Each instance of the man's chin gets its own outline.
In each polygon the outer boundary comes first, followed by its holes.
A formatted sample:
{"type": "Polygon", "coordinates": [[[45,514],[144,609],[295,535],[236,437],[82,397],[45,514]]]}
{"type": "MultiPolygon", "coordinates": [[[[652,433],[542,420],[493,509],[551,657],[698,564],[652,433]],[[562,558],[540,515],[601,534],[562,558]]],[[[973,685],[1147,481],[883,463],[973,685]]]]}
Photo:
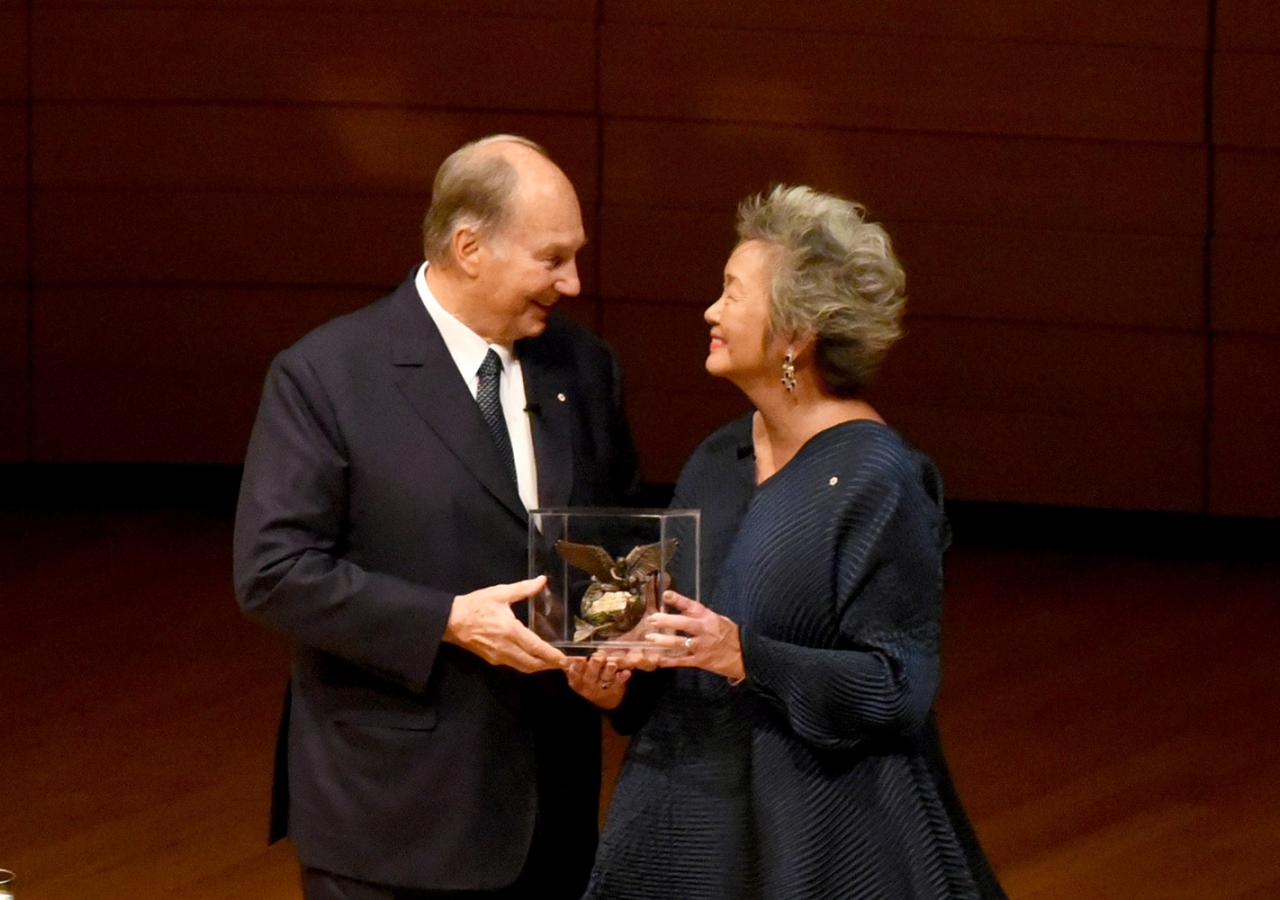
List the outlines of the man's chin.
{"type": "Polygon", "coordinates": [[[528,315],[522,320],[521,327],[522,337],[535,337],[543,333],[547,326],[547,318],[549,314],[549,310],[539,315],[532,314],[528,315]]]}

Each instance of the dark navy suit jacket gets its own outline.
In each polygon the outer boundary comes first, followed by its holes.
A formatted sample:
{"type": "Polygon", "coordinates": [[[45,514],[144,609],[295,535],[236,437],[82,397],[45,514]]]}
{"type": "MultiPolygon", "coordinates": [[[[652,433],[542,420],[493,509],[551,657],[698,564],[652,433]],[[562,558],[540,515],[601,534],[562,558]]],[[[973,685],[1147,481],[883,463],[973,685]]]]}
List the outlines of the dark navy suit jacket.
{"type": "MultiPolygon", "coordinates": [[[[527,515],[468,389],[410,279],[385,299],[319,327],[277,357],[270,368],[246,460],[234,539],[236,593],[245,613],[289,635],[295,643],[290,705],[276,778],[287,778],[287,807],[276,810],[303,864],[379,884],[434,889],[491,889],[514,881],[528,855],[536,815],[556,838],[569,894],[584,884],[595,847],[599,781],[599,716],[555,672],[524,676],[441,641],[454,595],[527,577],[527,515]]],[[[622,410],[619,372],[610,349],[582,328],[552,317],[544,334],[517,343],[531,411],[541,506],[620,504],[635,484],[635,454],[622,410]]]]}

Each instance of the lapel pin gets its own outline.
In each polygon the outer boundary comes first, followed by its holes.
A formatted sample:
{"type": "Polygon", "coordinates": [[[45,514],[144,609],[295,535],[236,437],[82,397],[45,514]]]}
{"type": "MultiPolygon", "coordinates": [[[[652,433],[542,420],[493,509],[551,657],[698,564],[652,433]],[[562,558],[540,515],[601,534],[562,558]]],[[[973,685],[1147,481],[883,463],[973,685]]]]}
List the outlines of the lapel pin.
{"type": "Polygon", "coordinates": [[[559,402],[566,402],[566,395],[562,392],[557,394],[557,398],[559,402]]]}

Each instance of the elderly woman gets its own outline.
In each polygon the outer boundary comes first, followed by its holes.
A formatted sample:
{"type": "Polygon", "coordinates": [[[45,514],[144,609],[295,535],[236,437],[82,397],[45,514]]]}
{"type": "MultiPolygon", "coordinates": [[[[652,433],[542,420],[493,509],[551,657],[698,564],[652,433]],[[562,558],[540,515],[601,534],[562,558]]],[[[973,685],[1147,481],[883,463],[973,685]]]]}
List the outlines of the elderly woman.
{"type": "Polygon", "coordinates": [[[710,435],[684,467],[672,506],[702,508],[702,568],[707,606],[669,592],[665,598],[680,614],[655,614],[651,624],[682,634],[651,634],[650,639],[677,652],[658,658],[663,671],[631,677],[618,659],[574,663],[568,674],[577,690],[613,712],[619,730],[637,730],[614,793],[587,896],[610,900],[678,898],[1003,898],[949,782],[930,710],[938,688],[943,552],[947,539],[939,474],[930,460],[905,442],[860,395],[877,365],[901,331],[904,277],[884,229],[866,221],[860,205],[803,187],[780,187],[739,207],[738,244],[725,266],[723,295],[704,313],[711,330],[707,371],[731,381],[752,400],[756,412],[710,435]]]}

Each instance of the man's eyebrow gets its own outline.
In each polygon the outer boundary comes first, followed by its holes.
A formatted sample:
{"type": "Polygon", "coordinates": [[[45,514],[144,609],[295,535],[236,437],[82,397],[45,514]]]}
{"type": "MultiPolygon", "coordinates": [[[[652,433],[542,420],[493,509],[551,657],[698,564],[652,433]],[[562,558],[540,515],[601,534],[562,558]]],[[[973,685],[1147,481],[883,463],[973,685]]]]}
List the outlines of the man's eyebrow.
{"type": "Polygon", "coordinates": [[[576,252],[584,247],[590,241],[586,237],[579,245],[571,242],[567,243],[555,243],[547,245],[543,250],[544,255],[562,254],[568,252],[576,252]]]}

